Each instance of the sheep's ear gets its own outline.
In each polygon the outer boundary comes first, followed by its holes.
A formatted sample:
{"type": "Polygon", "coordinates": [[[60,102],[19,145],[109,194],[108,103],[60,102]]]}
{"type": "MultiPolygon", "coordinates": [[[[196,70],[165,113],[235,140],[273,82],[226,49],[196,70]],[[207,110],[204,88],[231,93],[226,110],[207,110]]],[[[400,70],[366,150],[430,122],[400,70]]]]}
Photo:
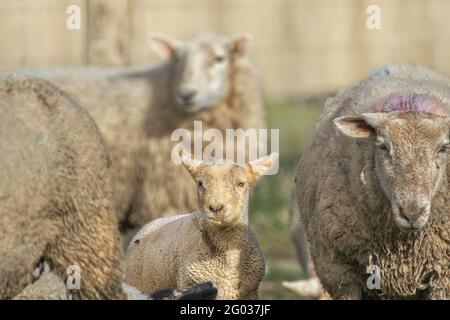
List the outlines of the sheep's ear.
{"type": "Polygon", "coordinates": [[[183,164],[192,176],[195,177],[195,176],[198,171],[198,170],[203,163],[202,161],[197,159],[193,158],[191,154],[185,151],[181,150],[180,154],[181,160],[183,164]]]}
{"type": "Polygon", "coordinates": [[[253,182],[257,180],[260,176],[265,174],[266,173],[273,167],[279,156],[278,152],[273,152],[273,153],[267,156],[262,157],[248,163],[247,164],[247,169],[248,175],[250,179],[250,182],[253,182]]]}
{"type": "Polygon", "coordinates": [[[253,37],[250,33],[243,33],[232,37],[231,42],[231,50],[232,54],[237,55],[241,55],[245,53],[248,49],[252,43],[253,37]]]}
{"type": "Polygon", "coordinates": [[[357,138],[368,138],[376,134],[376,127],[385,119],[385,115],[382,113],[365,113],[359,116],[345,116],[334,119],[334,123],[339,131],[343,134],[350,137],[357,138]]]}
{"type": "Polygon", "coordinates": [[[165,60],[168,60],[174,57],[177,49],[180,45],[180,42],[177,40],[169,37],[162,34],[153,33],[149,35],[150,40],[150,44],[153,51],[160,57],[165,60]]]}

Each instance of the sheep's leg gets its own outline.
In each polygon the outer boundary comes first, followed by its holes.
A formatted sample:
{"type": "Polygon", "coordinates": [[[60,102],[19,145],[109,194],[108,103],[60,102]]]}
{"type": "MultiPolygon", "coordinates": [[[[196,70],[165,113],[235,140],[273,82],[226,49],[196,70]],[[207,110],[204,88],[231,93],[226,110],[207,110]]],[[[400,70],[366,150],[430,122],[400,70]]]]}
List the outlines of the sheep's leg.
{"type": "Polygon", "coordinates": [[[307,237],[303,226],[299,222],[295,222],[296,224],[291,231],[290,238],[294,245],[296,252],[297,259],[302,269],[304,277],[308,280],[314,276],[314,267],[310,255],[307,237]]]}

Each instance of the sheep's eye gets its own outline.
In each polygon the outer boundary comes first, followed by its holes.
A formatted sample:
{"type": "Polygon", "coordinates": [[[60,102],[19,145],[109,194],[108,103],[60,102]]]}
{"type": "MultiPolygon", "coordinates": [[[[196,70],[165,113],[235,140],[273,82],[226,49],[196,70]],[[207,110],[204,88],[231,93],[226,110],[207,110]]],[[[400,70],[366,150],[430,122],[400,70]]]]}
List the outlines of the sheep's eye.
{"type": "Polygon", "coordinates": [[[385,151],[389,151],[389,149],[385,141],[383,141],[385,140],[381,141],[380,140],[376,142],[376,146],[381,150],[385,151]]]}
{"type": "Polygon", "coordinates": [[[450,146],[450,143],[446,143],[448,144],[444,144],[439,148],[438,153],[440,153],[441,154],[446,152],[450,146]]]}
{"type": "Polygon", "coordinates": [[[225,57],[223,56],[214,56],[213,61],[215,63],[221,63],[225,61],[225,57]]]}
{"type": "Polygon", "coordinates": [[[203,188],[204,186],[202,181],[198,181],[197,184],[198,188],[203,188]]]}
{"type": "Polygon", "coordinates": [[[245,183],[243,182],[238,182],[237,186],[240,188],[243,188],[245,185],[245,183]]]}

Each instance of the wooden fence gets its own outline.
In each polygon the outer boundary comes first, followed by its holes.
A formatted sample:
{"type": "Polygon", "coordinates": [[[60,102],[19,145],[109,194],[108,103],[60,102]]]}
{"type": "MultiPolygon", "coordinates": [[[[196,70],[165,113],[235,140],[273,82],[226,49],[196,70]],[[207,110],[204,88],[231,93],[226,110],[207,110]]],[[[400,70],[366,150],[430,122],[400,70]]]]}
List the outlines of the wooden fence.
{"type": "Polygon", "coordinates": [[[0,72],[11,71],[26,67],[40,67],[60,65],[79,65],[88,64],[121,65],[149,63],[157,61],[148,44],[148,33],[154,31],[165,33],[175,37],[183,37],[205,30],[233,34],[244,31],[254,34],[254,56],[261,70],[267,94],[273,96],[308,96],[336,90],[364,76],[376,66],[390,62],[422,63],[450,76],[450,24],[448,20],[450,1],[442,0],[257,0],[0,0],[0,72]],[[381,30],[370,30],[365,26],[368,15],[366,11],[369,5],[378,5],[381,10],[381,30]],[[65,26],[69,15],[66,11],[69,5],[78,5],[81,13],[81,29],[70,30],[65,26]]]}

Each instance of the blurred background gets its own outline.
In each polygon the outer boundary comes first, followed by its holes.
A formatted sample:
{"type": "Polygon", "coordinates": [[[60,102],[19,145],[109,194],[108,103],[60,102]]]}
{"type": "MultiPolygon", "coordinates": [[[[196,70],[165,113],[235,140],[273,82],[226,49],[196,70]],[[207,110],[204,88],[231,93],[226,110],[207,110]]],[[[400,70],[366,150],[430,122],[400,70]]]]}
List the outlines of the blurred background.
{"type": "Polygon", "coordinates": [[[181,38],[203,31],[214,31],[230,35],[242,32],[250,32],[254,35],[253,54],[259,68],[266,95],[269,128],[280,128],[281,167],[278,175],[264,178],[254,191],[251,204],[251,222],[261,243],[268,262],[269,271],[262,285],[262,298],[273,299],[298,298],[281,287],[281,281],[299,279],[303,276],[296,263],[293,249],[288,238],[288,206],[292,191],[295,166],[327,96],[365,76],[377,66],[391,62],[420,63],[450,76],[450,24],[448,20],[450,1],[446,0],[175,0],[0,0],[0,73],[31,67],[90,64],[112,66],[122,66],[158,62],[157,57],[151,52],[148,39],[149,32],[158,32],[181,38]],[[369,30],[366,25],[368,5],[377,5],[381,10],[381,29],[369,30]],[[81,16],[81,29],[70,30],[65,26],[69,15],[66,11],[69,5],[79,5],[81,16]]]}

